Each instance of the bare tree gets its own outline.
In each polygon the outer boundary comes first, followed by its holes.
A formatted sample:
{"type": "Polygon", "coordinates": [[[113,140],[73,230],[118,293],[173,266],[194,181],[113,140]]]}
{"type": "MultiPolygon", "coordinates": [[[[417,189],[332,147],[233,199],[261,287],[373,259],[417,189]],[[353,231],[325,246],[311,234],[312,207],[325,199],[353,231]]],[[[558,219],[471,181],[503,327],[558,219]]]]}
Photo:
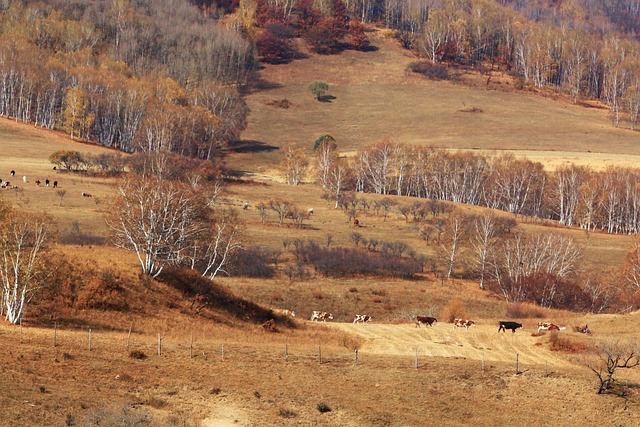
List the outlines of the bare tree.
{"type": "Polygon", "coordinates": [[[486,214],[474,219],[473,224],[471,240],[471,245],[475,254],[475,262],[479,271],[480,279],[479,287],[485,290],[485,282],[491,252],[499,239],[499,231],[497,227],[496,219],[492,215],[486,214]]]}
{"type": "Polygon", "coordinates": [[[446,266],[446,277],[450,278],[453,274],[454,267],[460,252],[463,239],[467,234],[469,230],[469,219],[462,213],[458,211],[453,211],[449,216],[444,224],[443,235],[440,243],[443,250],[443,259],[446,266]]]}
{"type": "Polygon", "coordinates": [[[28,304],[43,284],[47,276],[47,270],[44,266],[44,261],[47,250],[47,245],[52,233],[51,219],[47,216],[21,212],[20,214],[10,213],[0,224],[0,277],[2,288],[2,311],[5,317],[10,323],[15,324],[21,320],[28,304]]]}
{"type": "Polygon", "coordinates": [[[268,203],[270,209],[276,212],[279,222],[281,226],[285,219],[290,212],[293,206],[291,202],[287,200],[281,199],[270,199],[268,203]]]}
{"type": "Polygon", "coordinates": [[[620,369],[630,369],[640,365],[640,353],[638,344],[634,342],[621,343],[617,341],[609,341],[596,344],[597,354],[597,359],[594,361],[586,362],[587,367],[597,376],[599,384],[597,393],[601,394],[614,391],[614,387],[617,383],[616,375],[620,369]]]}
{"type": "Polygon", "coordinates": [[[127,179],[120,185],[107,222],[113,233],[114,242],[118,247],[135,251],[142,267],[143,273],[157,277],[167,263],[177,262],[190,247],[195,237],[204,230],[199,220],[202,214],[203,202],[189,186],[170,181],[163,180],[155,176],[145,178],[136,177],[127,179]]]}

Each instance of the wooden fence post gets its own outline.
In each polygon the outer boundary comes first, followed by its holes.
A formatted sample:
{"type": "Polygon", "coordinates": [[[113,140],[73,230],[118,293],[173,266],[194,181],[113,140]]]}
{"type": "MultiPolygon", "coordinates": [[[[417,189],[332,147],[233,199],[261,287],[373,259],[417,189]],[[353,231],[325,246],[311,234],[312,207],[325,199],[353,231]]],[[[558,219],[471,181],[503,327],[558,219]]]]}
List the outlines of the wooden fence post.
{"type": "Polygon", "coordinates": [[[88,351],[91,352],[92,348],[92,330],[93,329],[89,328],[88,333],[88,351]]]}
{"type": "Polygon", "coordinates": [[[289,360],[288,345],[287,343],[285,346],[285,361],[287,364],[289,360]]]}
{"type": "Polygon", "coordinates": [[[162,341],[161,335],[162,334],[158,333],[157,351],[157,353],[160,357],[161,353],[161,339],[162,341]]]}
{"type": "Polygon", "coordinates": [[[127,347],[126,345],[127,350],[129,350],[130,344],[130,339],[132,331],[132,325],[131,325],[128,332],[127,343],[127,347]]]}
{"type": "Polygon", "coordinates": [[[21,345],[23,341],[22,340],[22,319],[20,319],[20,343],[21,345]]]}
{"type": "Polygon", "coordinates": [[[520,373],[519,372],[519,356],[517,352],[516,354],[516,374],[520,373]]]}
{"type": "Polygon", "coordinates": [[[193,356],[193,332],[191,332],[190,339],[189,357],[191,359],[193,356]]]}
{"type": "Polygon", "coordinates": [[[221,360],[224,361],[224,357],[225,353],[224,343],[222,343],[221,352],[221,360]]]}
{"type": "Polygon", "coordinates": [[[485,356],[483,351],[481,359],[482,360],[481,364],[483,373],[485,369],[485,356]]]}
{"type": "Polygon", "coordinates": [[[318,363],[321,364],[322,364],[321,348],[318,344],[318,363]]]}
{"type": "Polygon", "coordinates": [[[54,322],[54,336],[53,343],[54,349],[57,345],[57,322],[54,322]]]}
{"type": "Polygon", "coordinates": [[[358,350],[356,347],[355,352],[354,365],[356,365],[358,361],[358,350]]]}

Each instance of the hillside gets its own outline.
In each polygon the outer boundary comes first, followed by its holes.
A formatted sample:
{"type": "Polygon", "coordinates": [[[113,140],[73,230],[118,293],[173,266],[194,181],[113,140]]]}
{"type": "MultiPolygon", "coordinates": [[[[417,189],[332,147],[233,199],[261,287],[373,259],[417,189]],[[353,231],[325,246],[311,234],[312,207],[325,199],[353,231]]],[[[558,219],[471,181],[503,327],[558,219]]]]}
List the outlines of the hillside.
{"type": "MultiPolygon", "coordinates": [[[[640,148],[636,131],[612,127],[606,107],[596,104],[574,104],[553,93],[533,93],[513,90],[513,80],[497,70],[493,72],[490,84],[473,70],[462,70],[461,83],[431,81],[419,75],[405,72],[406,64],[417,59],[410,52],[402,49],[396,40],[389,39],[377,32],[370,35],[377,50],[370,52],[346,51],[338,55],[327,56],[317,55],[280,65],[266,65],[260,72],[260,84],[264,89],[255,91],[246,98],[250,109],[249,126],[241,137],[260,154],[259,170],[268,171],[279,162],[279,153],[268,148],[294,143],[311,153],[314,141],[327,132],[335,138],[340,152],[348,153],[385,139],[403,143],[454,149],[511,151],[551,167],[572,162],[603,169],[609,164],[630,166],[640,164],[640,148]],[[314,80],[326,81],[330,87],[328,94],[336,97],[330,102],[318,102],[306,87],[314,80]],[[283,98],[292,105],[285,109],[269,104],[283,98]],[[482,112],[464,112],[475,107],[482,112]]],[[[253,151],[247,149],[247,154],[234,155],[229,161],[243,171],[251,168],[253,151]]]]}
{"type": "MultiPolygon", "coordinates": [[[[69,262],[98,271],[116,271],[119,283],[113,298],[127,298],[126,308],[112,309],[78,306],[72,297],[104,293],[91,277],[79,277],[79,290],[62,280],[58,292],[46,293],[52,300],[38,301],[29,309],[23,327],[0,325],[0,388],[0,425],[78,425],[229,426],[302,426],[519,425],[564,426],[587,425],[634,426],[640,424],[639,370],[622,371],[620,378],[630,386],[627,396],[596,395],[596,378],[584,364],[594,362],[594,345],[606,339],[638,341],[638,313],[593,315],[526,307],[517,311],[498,294],[479,290],[475,280],[444,280],[427,271],[410,280],[371,277],[329,278],[315,274],[291,279],[283,272],[291,254],[284,254],[275,278],[226,277],[217,279],[213,291],[221,301],[231,295],[233,304],[194,310],[197,295],[141,276],[135,255],[106,245],[55,245],[55,252],[69,262]],[[532,335],[539,320],[550,320],[562,325],[560,350],[552,350],[552,334],[532,335]],[[295,319],[276,318],[275,330],[263,321],[271,307],[296,310],[295,319]],[[468,331],[454,330],[448,318],[454,311],[479,323],[468,331]],[[515,333],[496,333],[498,319],[520,319],[526,328],[515,333]],[[413,315],[430,313],[441,319],[434,328],[414,328],[413,315]],[[327,325],[307,321],[312,310],[330,310],[336,319],[327,325]],[[372,324],[352,325],[354,313],[372,314],[372,324]],[[594,334],[588,336],[572,332],[571,327],[588,323],[594,334]]],[[[297,187],[285,185],[275,169],[285,143],[295,142],[310,152],[317,135],[331,132],[343,154],[385,137],[405,143],[467,149],[512,151],[544,161],[547,168],[570,160],[600,168],[608,164],[639,165],[640,151],[633,143],[637,133],[609,126],[606,109],[572,105],[564,100],[504,89],[509,79],[496,75],[494,87],[473,86],[478,77],[469,71],[467,83],[433,82],[404,72],[404,61],[413,60],[392,41],[375,36],[373,53],[347,51],[333,57],[316,56],[262,69],[263,86],[246,97],[252,111],[242,143],[244,148],[230,154],[229,166],[246,173],[230,184],[219,203],[236,209],[245,226],[246,245],[282,249],[294,239],[311,239],[336,246],[352,246],[354,231],[373,239],[406,241],[411,248],[431,256],[439,249],[425,244],[413,225],[394,212],[388,219],[364,213],[357,229],[344,213],[322,199],[318,186],[307,182],[297,187]],[[271,212],[264,223],[255,207],[257,202],[273,196],[292,199],[301,209],[314,208],[314,213],[300,229],[287,222],[279,227],[271,212]],[[336,99],[329,103],[316,102],[306,88],[315,79],[327,80],[336,99]],[[289,110],[266,105],[279,98],[292,101],[289,110]],[[471,106],[483,110],[476,113],[460,111],[471,106]]],[[[106,149],[70,141],[65,136],[2,119],[0,123],[0,178],[15,168],[18,190],[3,190],[0,195],[22,211],[50,212],[64,235],[77,223],[82,231],[102,238],[108,234],[102,217],[115,190],[116,180],[53,170],[47,156],[60,148],[103,153],[106,149]],[[38,187],[33,182],[47,178],[58,180],[63,196],[52,188],[38,187]]],[[[542,220],[517,225],[535,234],[551,228],[571,235],[585,247],[584,270],[619,270],[632,237],[562,229],[542,220]]],[[[483,212],[482,207],[458,206],[466,213],[483,212]]],[[[404,204],[414,199],[389,195],[404,204]]],[[[361,195],[374,201],[382,196],[361,195]]]]}

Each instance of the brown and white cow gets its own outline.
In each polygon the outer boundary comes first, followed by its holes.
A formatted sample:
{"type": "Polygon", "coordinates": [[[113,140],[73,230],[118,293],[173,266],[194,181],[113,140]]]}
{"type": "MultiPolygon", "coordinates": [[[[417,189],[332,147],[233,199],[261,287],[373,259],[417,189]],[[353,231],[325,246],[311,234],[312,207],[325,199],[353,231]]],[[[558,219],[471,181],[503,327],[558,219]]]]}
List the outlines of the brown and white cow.
{"type": "Polygon", "coordinates": [[[551,330],[549,331],[556,330],[560,330],[560,327],[550,322],[538,322],[538,327],[537,331],[538,333],[543,330],[551,330]]]}
{"type": "Polygon", "coordinates": [[[416,327],[420,327],[422,323],[429,326],[433,326],[433,323],[437,322],[437,320],[435,317],[423,316],[417,316],[416,319],[416,327]]]}
{"type": "Polygon", "coordinates": [[[314,321],[321,321],[325,322],[328,320],[332,320],[334,316],[330,313],[322,311],[313,311],[312,313],[311,320],[314,321]]]}
{"type": "Polygon", "coordinates": [[[371,316],[366,315],[356,314],[354,317],[354,319],[353,324],[363,322],[361,323],[365,324],[371,321],[371,316]]]}
{"type": "Polygon", "coordinates": [[[454,324],[454,329],[461,327],[465,327],[468,332],[470,326],[475,326],[475,321],[467,319],[454,319],[453,326],[454,324]]]}

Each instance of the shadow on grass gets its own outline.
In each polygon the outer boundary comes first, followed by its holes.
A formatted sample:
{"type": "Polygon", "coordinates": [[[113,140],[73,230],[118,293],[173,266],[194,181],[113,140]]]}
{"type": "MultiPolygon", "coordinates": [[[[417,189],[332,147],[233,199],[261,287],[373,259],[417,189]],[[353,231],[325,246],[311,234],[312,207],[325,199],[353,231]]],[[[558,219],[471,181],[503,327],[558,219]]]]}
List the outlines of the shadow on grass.
{"type": "Polygon", "coordinates": [[[329,103],[333,101],[336,97],[332,95],[322,95],[317,98],[319,102],[329,103]]]}
{"type": "Polygon", "coordinates": [[[276,146],[269,145],[263,142],[255,140],[238,140],[236,141],[232,141],[229,145],[228,152],[235,153],[253,153],[268,152],[280,149],[276,146]]]}

